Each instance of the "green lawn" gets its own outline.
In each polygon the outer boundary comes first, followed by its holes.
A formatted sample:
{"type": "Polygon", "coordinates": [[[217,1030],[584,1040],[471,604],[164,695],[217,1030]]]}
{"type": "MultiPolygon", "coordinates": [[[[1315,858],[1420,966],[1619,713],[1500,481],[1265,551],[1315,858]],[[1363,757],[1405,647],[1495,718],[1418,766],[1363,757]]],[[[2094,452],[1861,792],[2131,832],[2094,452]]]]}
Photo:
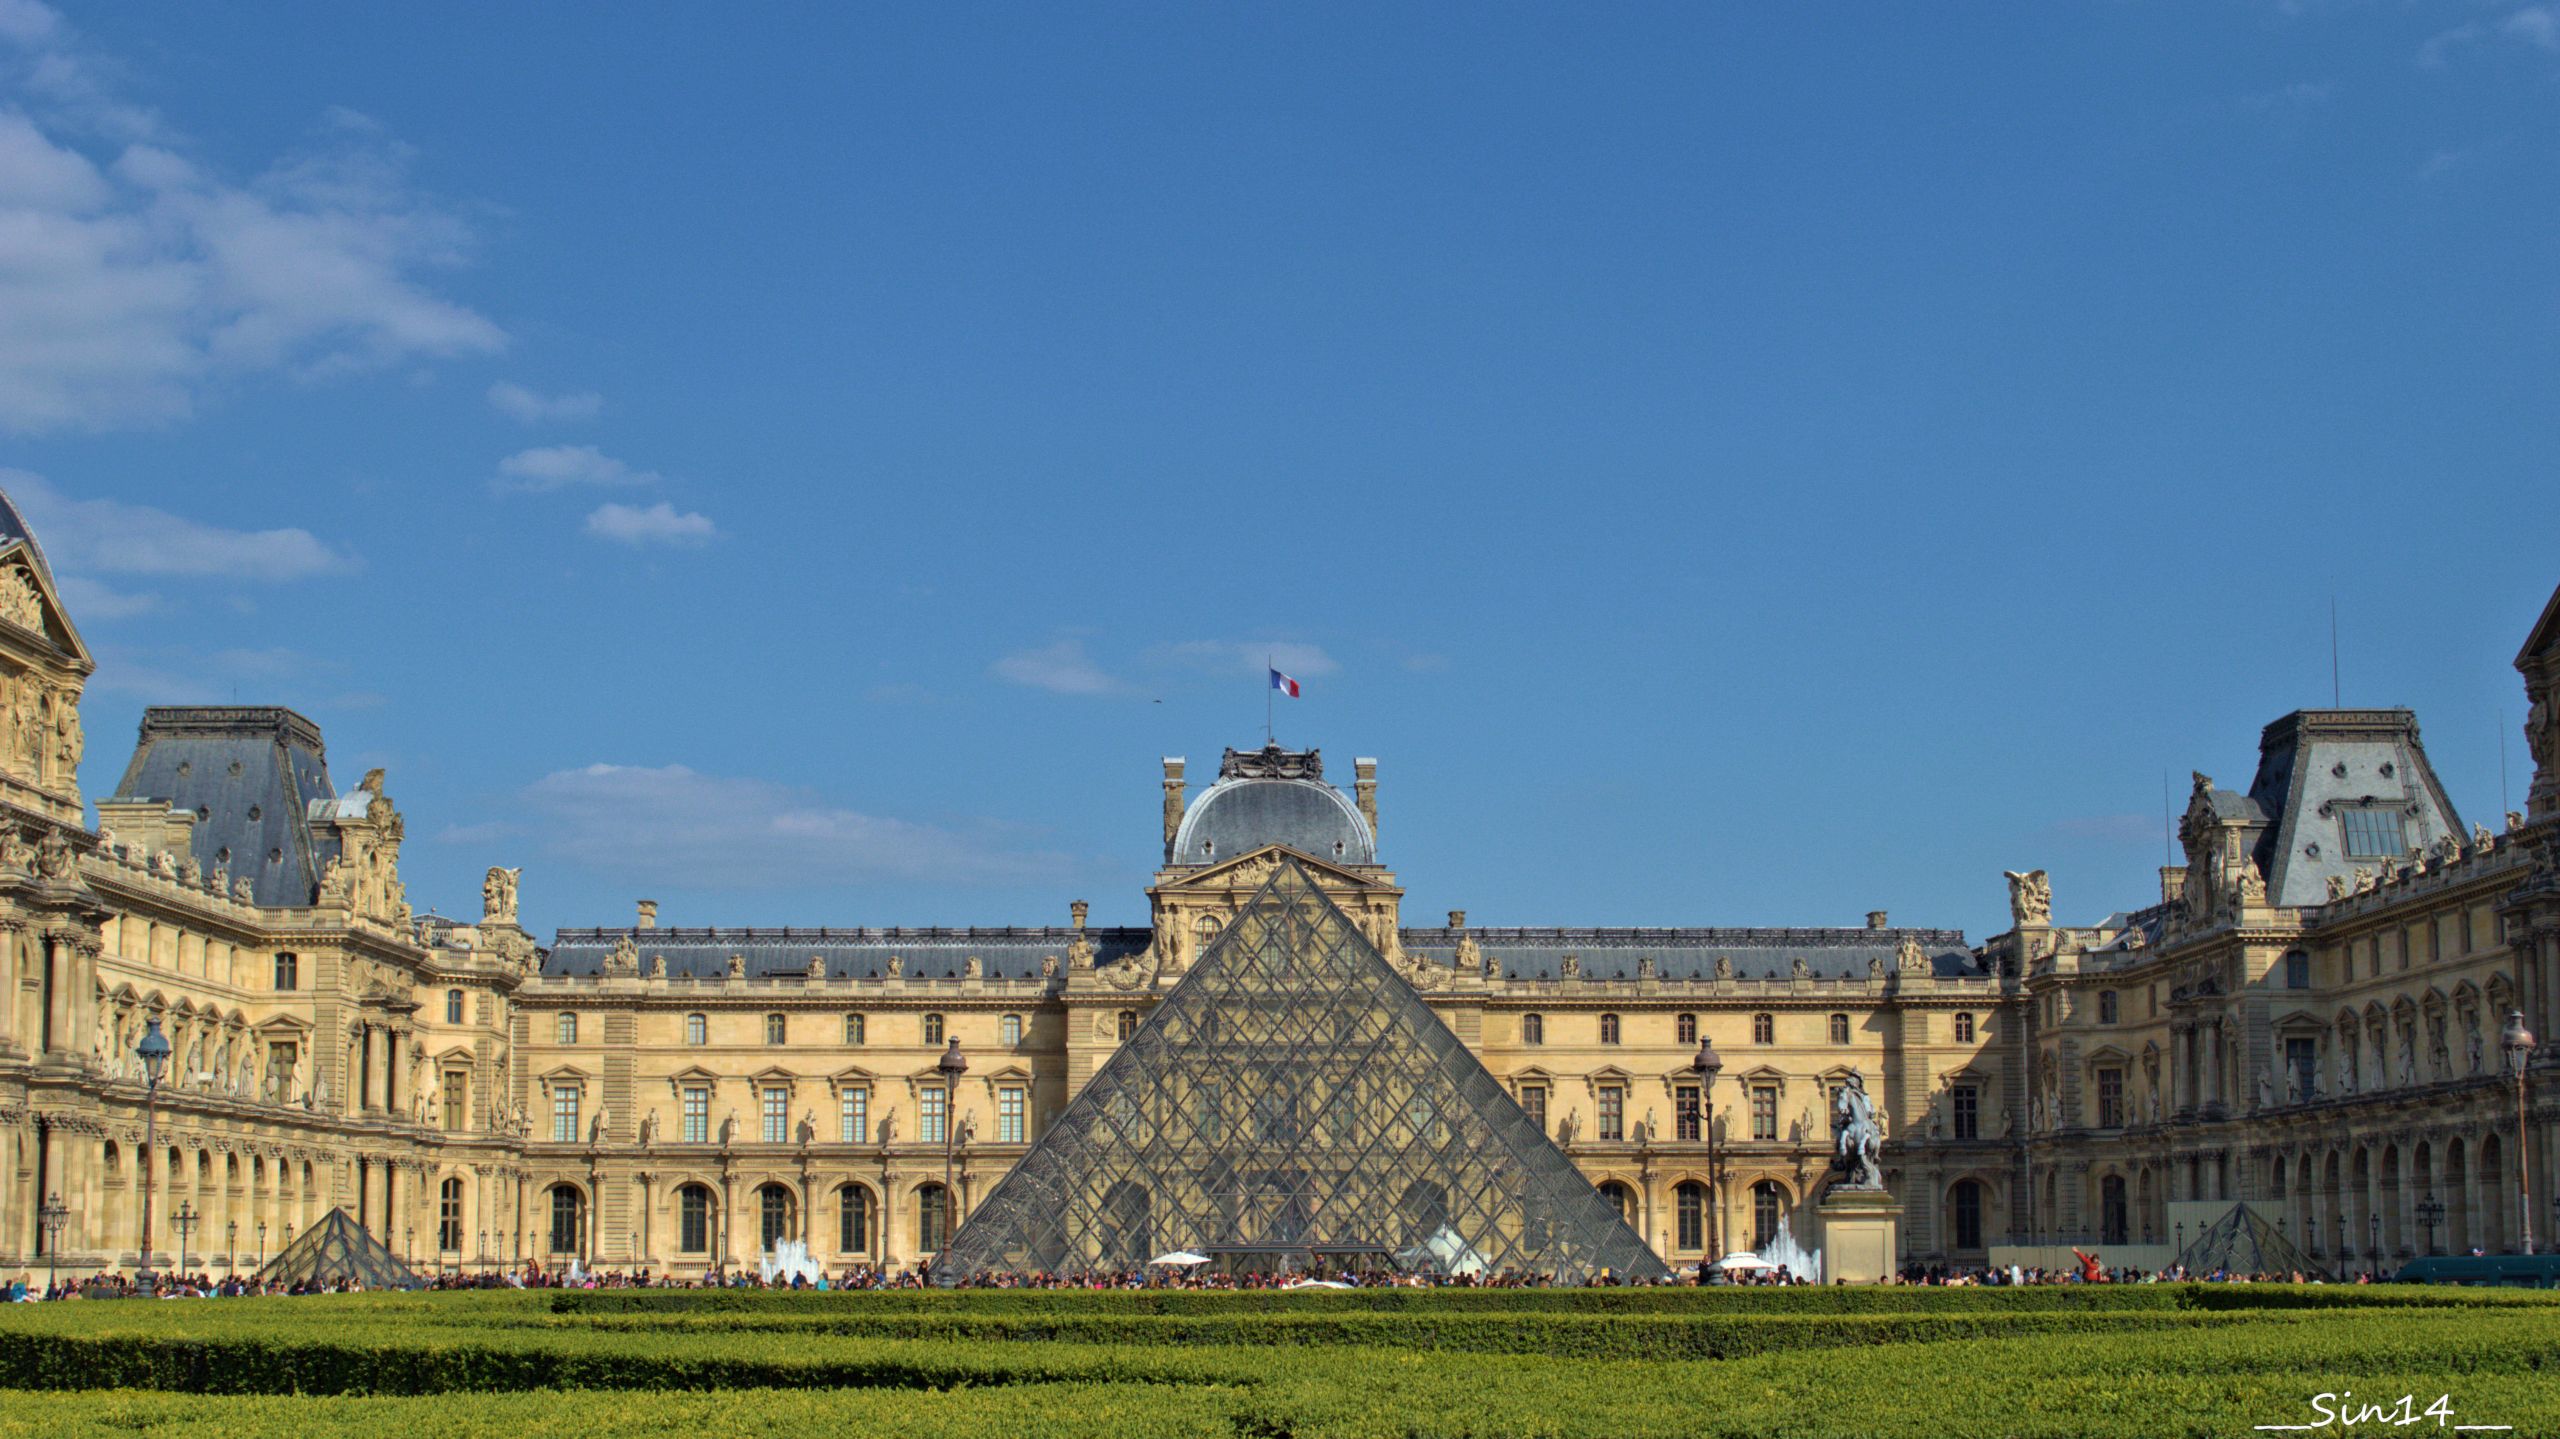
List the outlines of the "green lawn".
{"type": "MultiPolygon", "coordinates": [[[[611,1436],[677,1434],[967,1435],[980,1439],[1090,1434],[1264,1436],[1535,1435],[1964,1439],[2008,1435],[2252,1436],[2254,1424],[2314,1422],[2313,1395],[2351,1391],[2358,1401],[2451,1396],[2454,1423],[2509,1424],[2516,1435],[2560,1434],[2560,1296],[2421,1288],[2098,1286],[2025,1290],[1389,1291],[1315,1295],[961,1293],[793,1294],[604,1291],[22,1305],[0,1310],[0,1435],[115,1434],[611,1436]]],[[[2434,1432],[2423,1426],[2332,1426],[2326,1433],[2434,1432]]]]}

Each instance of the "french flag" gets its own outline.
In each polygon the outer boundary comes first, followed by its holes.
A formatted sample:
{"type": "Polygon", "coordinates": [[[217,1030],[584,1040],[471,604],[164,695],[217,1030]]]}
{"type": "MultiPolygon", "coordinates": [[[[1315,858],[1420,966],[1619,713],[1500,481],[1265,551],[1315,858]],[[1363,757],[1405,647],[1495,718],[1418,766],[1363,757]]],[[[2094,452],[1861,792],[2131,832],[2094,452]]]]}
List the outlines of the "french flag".
{"type": "Polygon", "coordinates": [[[1292,698],[1300,697],[1300,686],[1296,680],[1275,669],[1269,670],[1270,688],[1279,691],[1292,698]]]}

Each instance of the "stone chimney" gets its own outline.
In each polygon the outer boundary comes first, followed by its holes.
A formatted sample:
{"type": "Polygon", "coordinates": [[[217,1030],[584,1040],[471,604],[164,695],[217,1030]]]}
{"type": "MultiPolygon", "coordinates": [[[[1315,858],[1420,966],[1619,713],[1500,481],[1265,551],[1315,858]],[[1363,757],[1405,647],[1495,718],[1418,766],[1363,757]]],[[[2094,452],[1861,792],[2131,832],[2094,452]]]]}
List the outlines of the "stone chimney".
{"type": "Polygon", "coordinates": [[[2187,871],[2186,866],[2164,866],[2159,869],[2161,903],[2176,903],[2183,900],[2185,893],[2185,882],[2187,871]]]}
{"type": "Polygon", "coordinates": [[[1372,839],[1376,840],[1378,829],[1377,794],[1377,760],[1373,758],[1356,757],[1354,761],[1355,773],[1355,792],[1358,809],[1369,826],[1372,839]]]}
{"type": "Polygon", "coordinates": [[[1888,912],[1884,910],[1869,911],[1866,916],[1866,928],[1872,931],[1880,931],[1888,928],[1888,912]]]}
{"type": "Polygon", "coordinates": [[[637,906],[637,928],[644,930],[652,930],[657,927],[658,905],[657,901],[650,899],[641,899],[637,906]]]}

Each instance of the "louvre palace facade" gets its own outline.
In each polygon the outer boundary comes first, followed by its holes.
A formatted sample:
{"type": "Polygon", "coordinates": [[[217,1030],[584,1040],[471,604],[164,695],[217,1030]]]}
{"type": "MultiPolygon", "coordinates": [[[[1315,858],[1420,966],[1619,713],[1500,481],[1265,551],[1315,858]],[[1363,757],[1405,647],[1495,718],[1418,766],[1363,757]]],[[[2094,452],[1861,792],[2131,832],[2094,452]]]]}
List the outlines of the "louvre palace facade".
{"type": "Polygon", "coordinates": [[[1374,760],[1354,759],[1347,790],[1317,751],[1227,750],[1211,773],[1163,760],[1146,926],[1092,926],[1080,900],[1047,925],[970,928],[696,928],[642,900],[622,922],[535,937],[518,924],[518,871],[490,868],[472,922],[418,913],[400,879],[404,820],[379,770],[340,790],[316,726],[280,707],[153,708],[112,793],[82,794],[80,695],[94,668],[37,542],[0,497],[0,1012],[0,1267],[132,1270],[142,1251],[142,1172],[151,1174],[153,1253],[245,1270],[339,1206],[417,1267],[569,1263],[699,1275],[798,1241],[823,1265],[910,1266],[934,1254],[1053,1127],[1075,1122],[1075,1098],[1177,1000],[1205,1025],[1218,1008],[1176,993],[1256,900],[1284,881],[1321,898],[1335,949],[1390,968],[1393,1002],[1435,1019],[1500,1100],[1466,1119],[1541,1136],[1660,1260],[1675,1267],[1818,1228],[1835,1089],[1856,1079],[1875,1103],[1903,1259],[1978,1264],[1998,1245],[2165,1243],[2176,1203],[2257,1200],[2323,1261],[2553,1236],[2559,1069],[2538,1049],[2520,1086],[2500,1040],[2512,1011],[2543,1036],[2560,1025],[2560,594],[2519,655],[2535,769],[2526,812],[2470,825],[2437,782],[2408,711],[2300,711],[2268,725],[2244,786],[2197,776],[2160,889],[2091,923],[2061,922],[2042,870],[2009,876],[2012,928],[1983,942],[1874,915],[1838,928],[1502,928],[1403,913],[1374,760]],[[141,1038],[155,1020],[173,1047],[147,1138],[141,1038]],[[1704,1040],[1723,1060],[1712,1080],[1693,1065],[1704,1040]]]}

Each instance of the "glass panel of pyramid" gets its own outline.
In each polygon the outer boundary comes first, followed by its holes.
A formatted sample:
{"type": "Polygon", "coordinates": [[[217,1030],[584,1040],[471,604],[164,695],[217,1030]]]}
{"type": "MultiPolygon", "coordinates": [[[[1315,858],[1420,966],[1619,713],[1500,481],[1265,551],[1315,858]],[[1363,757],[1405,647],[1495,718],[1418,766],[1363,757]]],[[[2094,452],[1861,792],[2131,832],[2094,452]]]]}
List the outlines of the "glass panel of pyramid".
{"type": "Polygon", "coordinates": [[[258,1270],[257,1278],[264,1282],[287,1285],[307,1281],[322,1284],[353,1279],[369,1289],[415,1289],[423,1287],[421,1279],[341,1208],[332,1208],[258,1270]]]}
{"type": "Polygon", "coordinates": [[[1536,1275],[1567,1283],[1660,1276],[1667,1268],[1295,861],[1284,855],[1279,868],[971,1216],[931,1272],[943,1284],[986,1273],[1131,1271],[1170,1251],[1190,1250],[1223,1267],[1258,1270],[1392,1269],[1454,1275],[1536,1275]]]}

